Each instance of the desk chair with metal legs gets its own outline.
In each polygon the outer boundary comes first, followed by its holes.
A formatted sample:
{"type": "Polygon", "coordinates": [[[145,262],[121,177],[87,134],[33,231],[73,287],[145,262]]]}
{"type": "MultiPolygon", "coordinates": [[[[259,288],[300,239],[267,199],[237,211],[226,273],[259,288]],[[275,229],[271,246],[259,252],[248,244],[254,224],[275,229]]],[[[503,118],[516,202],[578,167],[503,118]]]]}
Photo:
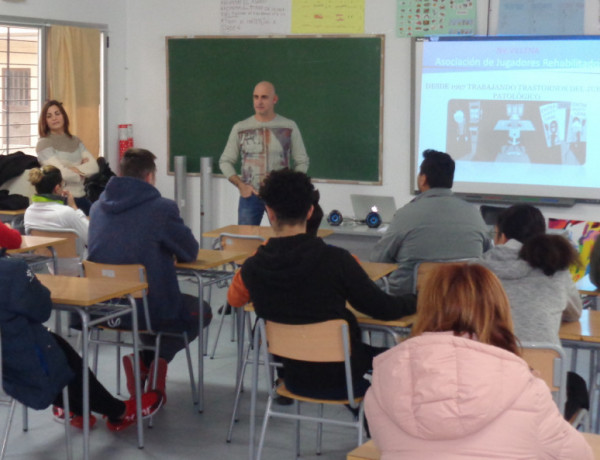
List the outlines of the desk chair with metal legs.
{"type": "MultiPolygon", "coordinates": [[[[134,294],[135,298],[142,299],[146,328],[138,333],[156,336],[154,346],[141,345],[141,349],[150,349],[154,351],[156,358],[159,354],[161,338],[166,335],[179,337],[184,341],[192,394],[193,404],[199,403],[195,382],[187,332],[173,333],[154,331],[151,326],[150,315],[145,290],[134,294]]],[[[146,282],[145,268],[138,264],[122,265],[97,263],[85,260],[83,264],[85,276],[92,277],[117,278],[123,280],[141,281],[146,282]]],[[[97,372],[98,346],[104,344],[116,345],[117,349],[117,388],[120,392],[120,369],[121,355],[120,346],[132,347],[132,343],[122,341],[122,333],[132,331],[104,325],[96,328],[95,338],[90,339],[90,343],[95,343],[94,372],[97,372]],[[99,334],[102,329],[117,331],[117,341],[100,340],[99,334]]],[[[155,371],[151,377],[151,388],[156,388],[158,366],[154,366],[155,371]]]]}
{"type": "MultiPolygon", "coordinates": [[[[350,340],[347,321],[339,319],[310,324],[295,325],[276,323],[259,319],[257,325],[262,343],[268,346],[262,348],[264,362],[269,363],[272,355],[295,360],[326,363],[343,362],[345,367],[347,399],[334,400],[306,397],[293,393],[282,384],[270,389],[256,457],[260,460],[269,418],[274,417],[296,420],[296,458],[300,453],[300,421],[308,421],[317,422],[317,454],[321,454],[322,426],[325,423],[355,428],[358,432],[357,446],[363,443],[363,424],[364,414],[362,401],[363,397],[355,397],[350,358],[350,340]],[[353,422],[323,417],[323,408],[324,404],[335,405],[347,405],[360,412],[353,422]],[[273,411],[273,400],[278,394],[294,400],[295,413],[273,411]],[[308,416],[300,413],[300,402],[318,404],[318,417],[308,416]]],[[[271,366],[265,366],[268,378],[271,366]]]]}
{"type": "MultiPolygon", "coordinates": [[[[561,414],[565,411],[567,380],[567,361],[564,351],[559,347],[550,343],[525,342],[521,343],[521,356],[529,365],[533,369],[539,373],[550,389],[561,414]]],[[[585,431],[589,431],[589,415],[587,410],[582,408],[569,421],[575,428],[582,427],[585,431]]]]}

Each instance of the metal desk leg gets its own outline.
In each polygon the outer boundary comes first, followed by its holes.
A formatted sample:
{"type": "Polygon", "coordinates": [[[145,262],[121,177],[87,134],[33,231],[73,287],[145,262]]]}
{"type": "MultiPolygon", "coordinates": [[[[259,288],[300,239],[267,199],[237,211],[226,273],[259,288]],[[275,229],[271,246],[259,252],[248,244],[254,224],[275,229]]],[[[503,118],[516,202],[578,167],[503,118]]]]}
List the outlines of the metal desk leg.
{"type": "Polygon", "coordinates": [[[185,272],[185,273],[196,278],[198,285],[199,318],[198,345],[198,381],[197,385],[198,403],[198,412],[202,414],[204,407],[204,386],[203,388],[204,376],[203,362],[204,356],[204,315],[203,292],[203,281],[201,275],[194,271],[185,272]]]}
{"type": "MultiPolygon", "coordinates": [[[[90,430],[89,421],[90,417],[89,396],[89,368],[88,364],[89,352],[89,319],[87,313],[81,309],[75,310],[78,312],[81,318],[82,330],[82,343],[83,391],[83,456],[84,460],[89,460],[89,434],[90,430]]],[[[65,420],[66,421],[68,417],[66,415],[65,420]]]]}
{"type": "Polygon", "coordinates": [[[136,391],[136,412],[137,424],[138,444],[138,448],[142,449],[144,446],[143,430],[142,407],[141,398],[142,400],[142,394],[140,368],[140,357],[139,334],[137,310],[137,305],[134,296],[129,293],[128,298],[131,306],[133,346],[134,364],[134,376],[136,391]]]}
{"type": "MultiPolygon", "coordinates": [[[[254,460],[255,454],[255,429],[256,405],[258,382],[259,355],[260,339],[260,335],[259,331],[255,331],[253,339],[253,364],[252,375],[251,396],[250,415],[249,450],[249,459],[254,460]]],[[[243,328],[243,322],[242,324],[242,330],[243,328]]]]}

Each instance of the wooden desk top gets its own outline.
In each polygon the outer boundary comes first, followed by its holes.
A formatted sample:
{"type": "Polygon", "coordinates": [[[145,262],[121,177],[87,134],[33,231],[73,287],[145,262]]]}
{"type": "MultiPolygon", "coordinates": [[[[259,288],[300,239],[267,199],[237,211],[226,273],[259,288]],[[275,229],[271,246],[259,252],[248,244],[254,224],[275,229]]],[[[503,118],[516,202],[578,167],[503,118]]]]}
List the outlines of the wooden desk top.
{"type": "Polygon", "coordinates": [[[7,250],[7,254],[14,254],[28,252],[37,249],[46,248],[50,246],[55,246],[67,243],[68,239],[67,238],[24,235],[22,237],[22,243],[20,248],[7,250]]]}
{"type": "MultiPolygon", "coordinates": [[[[412,326],[416,317],[416,314],[407,316],[394,320],[385,321],[372,318],[356,310],[349,304],[347,304],[347,308],[353,312],[360,324],[367,324],[384,326],[398,328],[404,328],[412,326]]],[[[397,264],[360,261],[361,266],[373,281],[375,281],[386,276],[398,268],[397,264]]]]}
{"type": "Polygon", "coordinates": [[[371,280],[376,281],[388,275],[399,267],[397,264],[389,263],[384,263],[364,261],[360,261],[360,264],[365,271],[369,276],[371,280]]]}
{"type": "Polygon", "coordinates": [[[59,304],[71,305],[84,307],[125,295],[144,289],[148,287],[147,283],[143,282],[136,282],[105,278],[85,278],[56,275],[41,274],[37,276],[41,283],[50,290],[52,301],[59,304]]]}
{"type": "Polygon", "coordinates": [[[248,257],[250,255],[244,252],[223,250],[204,249],[200,249],[196,261],[192,262],[178,262],[175,264],[176,268],[194,270],[207,270],[212,268],[248,257]]]}
{"type": "MultiPolygon", "coordinates": [[[[229,233],[239,235],[255,235],[260,236],[265,239],[268,239],[274,236],[273,229],[269,226],[236,225],[230,225],[210,231],[205,232],[201,235],[204,237],[218,238],[223,233],[229,233]]],[[[323,229],[319,229],[317,235],[322,238],[326,237],[334,233],[334,230],[323,229]]]]}
{"type": "Polygon", "coordinates": [[[0,210],[0,215],[11,216],[13,216],[24,215],[26,208],[22,209],[16,210],[0,210]]]}
{"type": "MultiPolygon", "coordinates": [[[[346,458],[348,460],[380,460],[380,452],[371,439],[369,441],[349,452],[346,458]]],[[[592,448],[595,460],[600,460],[600,435],[591,433],[582,433],[584,438],[592,448]]]]}
{"type": "Polygon", "coordinates": [[[562,323],[559,333],[560,339],[567,340],[571,340],[589,342],[600,343],[600,311],[586,309],[582,311],[582,315],[579,321],[568,323],[562,323]]]}

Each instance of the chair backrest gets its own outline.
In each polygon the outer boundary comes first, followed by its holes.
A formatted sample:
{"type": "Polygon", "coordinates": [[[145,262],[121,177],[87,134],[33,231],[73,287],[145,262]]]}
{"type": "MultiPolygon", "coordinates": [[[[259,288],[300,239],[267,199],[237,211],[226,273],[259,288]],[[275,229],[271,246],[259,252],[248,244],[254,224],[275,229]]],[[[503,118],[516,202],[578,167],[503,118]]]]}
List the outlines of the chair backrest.
{"type": "MultiPolygon", "coordinates": [[[[27,233],[33,236],[41,236],[59,238],[66,238],[67,242],[63,244],[59,244],[54,247],[57,257],[62,258],[76,258],[80,256],[78,252],[79,238],[75,232],[68,230],[51,230],[30,228],[27,233]]],[[[50,252],[46,247],[35,251],[35,253],[46,256],[51,256],[50,252]]]]}
{"type": "Polygon", "coordinates": [[[550,389],[561,413],[563,413],[566,400],[566,361],[564,351],[559,347],[553,344],[547,343],[523,342],[521,345],[521,353],[522,357],[529,365],[533,369],[538,372],[540,376],[546,383],[550,389]]]}
{"type": "MultiPolygon", "coordinates": [[[[110,278],[128,281],[136,281],[146,282],[146,276],[145,267],[140,264],[110,264],[98,263],[87,260],[82,261],[85,277],[96,278],[110,278]]],[[[144,312],[144,316],[146,323],[145,331],[152,332],[148,303],[145,289],[132,293],[133,297],[142,300],[144,312]]]]}
{"type": "MultiPolygon", "coordinates": [[[[85,277],[94,278],[111,278],[125,281],[146,282],[146,278],[145,267],[140,264],[126,264],[122,265],[116,264],[110,264],[98,263],[87,260],[83,260],[83,265],[85,277]]],[[[142,298],[145,294],[145,290],[141,290],[132,294],[136,298],[142,298]]]]}
{"type": "MultiPolygon", "coordinates": [[[[257,326],[262,343],[267,343],[267,347],[263,347],[264,359],[265,363],[269,362],[269,354],[290,359],[312,362],[344,362],[348,400],[351,407],[358,407],[355,399],[350,360],[350,340],[347,322],[341,318],[317,323],[296,325],[277,323],[259,318],[257,326]]],[[[269,366],[265,366],[265,373],[269,374],[269,366]]],[[[257,337],[255,335],[255,345],[258,346],[257,337]]]]}
{"type": "Polygon", "coordinates": [[[286,358],[304,361],[319,362],[341,362],[345,361],[344,336],[348,341],[347,322],[341,319],[337,319],[317,323],[297,325],[284,324],[266,321],[266,333],[269,353],[286,358]]]}
{"type": "Polygon", "coordinates": [[[416,294],[424,284],[427,277],[431,272],[434,268],[442,264],[455,263],[467,263],[475,259],[471,258],[466,258],[462,259],[437,260],[433,261],[423,261],[416,264],[414,268],[413,281],[413,290],[412,292],[416,294]]]}
{"type": "MultiPolygon", "coordinates": [[[[264,242],[266,239],[258,235],[243,235],[228,233],[221,233],[217,242],[218,248],[222,250],[230,250],[244,252],[248,254],[253,254],[264,242]]],[[[243,264],[244,259],[234,261],[239,265],[243,264]]]]}

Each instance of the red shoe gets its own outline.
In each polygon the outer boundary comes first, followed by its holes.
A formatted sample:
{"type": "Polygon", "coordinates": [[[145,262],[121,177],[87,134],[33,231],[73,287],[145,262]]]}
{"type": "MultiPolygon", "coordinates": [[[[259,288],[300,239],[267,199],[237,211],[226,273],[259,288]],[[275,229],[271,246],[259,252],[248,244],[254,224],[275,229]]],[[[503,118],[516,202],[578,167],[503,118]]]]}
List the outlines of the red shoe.
{"type": "Polygon", "coordinates": [[[168,364],[166,360],[162,358],[159,358],[152,361],[148,374],[148,391],[156,390],[162,393],[163,399],[163,405],[166,404],[166,380],[168,364]],[[154,376],[155,368],[157,373],[156,384],[154,388],[152,388],[152,380],[154,376]]]}
{"type": "MultiPolygon", "coordinates": [[[[82,416],[76,415],[72,412],[69,413],[69,419],[71,426],[75,427],[79,429],[83,429],[83,422],[84,420],[82,416]]],[[[65,418],[65,414],[64,409],[54,405],[52,409],[54,420],[60,423],[64,423],[65,418]]],[[[93,428],[96,422],[96,417],[90,413],[89,425],[90,429],[93,428]]]]}
{"type": "MultiPolygon", "coordinates": [[[[134,354],[124,355],[122,359],[123,366],[126,378],[127,388],[131,397],[131,398],[135,398],[136,391],[135,390],[134,362],[134,354]]],[[[143,391],[148,374],[148,369],[140,358],[140,369],[141,387],[143,391]]]]}
{"type": "MultiPolygon", "coordinates": [[[[124,416],[120,420],[112,422],[109,418],[106,423],[109,430],[112,431],[120,431],[128,427],[136,422],[136,406],[135,399],[129,399],[131,400],[124,401],[126,408],[124,416]]],[[[142,395],[142,418],[145,419],[154,415],[160,408],[163,402],[163,398],[159,391],[150,391],[142,395]]]]}

